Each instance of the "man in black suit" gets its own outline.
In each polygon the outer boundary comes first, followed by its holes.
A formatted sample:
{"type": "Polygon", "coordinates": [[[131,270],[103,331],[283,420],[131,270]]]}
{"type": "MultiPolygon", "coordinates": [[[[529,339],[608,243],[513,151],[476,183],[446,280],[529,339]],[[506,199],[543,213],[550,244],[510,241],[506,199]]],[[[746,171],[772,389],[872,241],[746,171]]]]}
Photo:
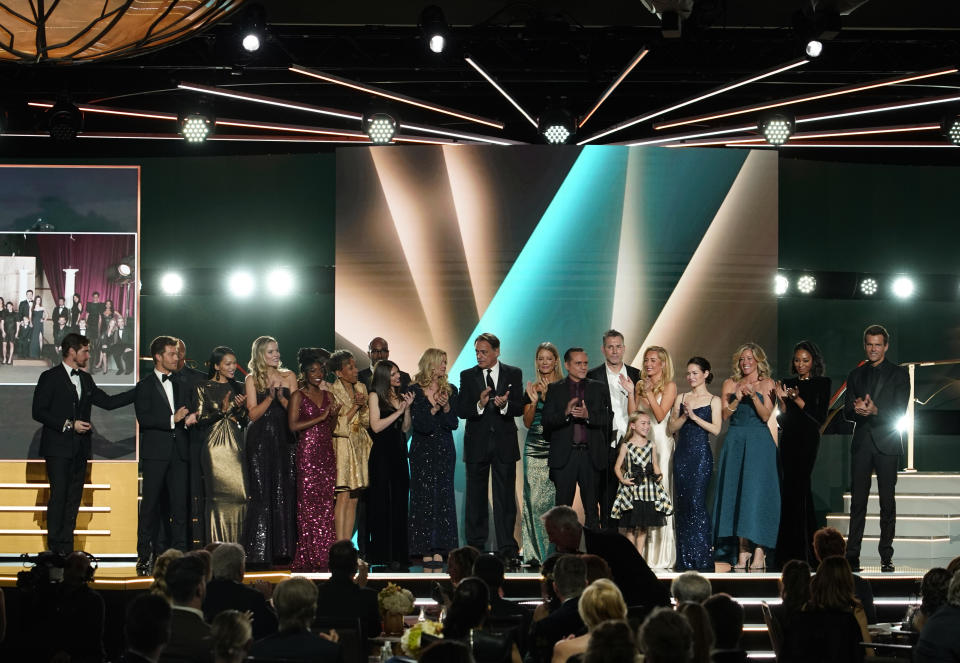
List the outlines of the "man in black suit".
{"type": "Polygon", "coordinates": [[[125,640],[127,649],[123,657],[123,663],[153,663],[158,660],[170,637],[171,607],[167,599],[159,594],[145,592],[136,596],[131,602],[124,621],[125,640]]]}
{"type": "Polygon", "coordinates": [[[602,349],[605,359],[605,363],[592,369],[587,374],[587,378],[597,381],[608,386],[611,406],[608,436],[607,467],[598,478],[598,488],[601,525],[607,528],[617,527],[610,515],[620,483],[613,470],[619,450],[619,440],[627,433],[629,416],[629,396],[641,378],[640,370],[625,364],[623,360],[625,349],[623,334],[614,329],[610,329],[602,336],[602,349]]]}
{"type": "Polygon", "coordinates": [[[376,591],[366,588],[366,568],[360,569],[358,552],[350,540],[341,540],[332,545],[329,552],[329,568],[331,575],[328,581],[319,586],[316,617],[319,621],[330,623],[342,620],[353,622],[359,619],[363,630],[362,638],[375,638],[381,631],[381,622],[376,591]]]}
{"type": "Polygon", "coordinates": [[[213,643],[210,627],[203,618],[202,607],[206,589],[206,577],[204,565],[200,558],[191,553],[170,562],[165,578],[172,600],[171,629],[170,638],[159,661],[169,661],[179,663],[213,663],[213,643]]]}
{"type": "Polygon", "coordinates": [[[44,457],[50,489],[47,511],[48,549],[65,554],[73,551],[73,534],[82,495],[87,463],[91,456],[91,405],[112,410],[134,402],[134,389],[110,397],[96,386],[91,375],[85,371],[89,358],[89,340],[80,334],[66,334],[61,344],[62,363],[41,373],[34,393],[32,408],[33,419],[43,425],[39,454],[44,457]]]}
{"type": "Polygon", "coordinates": [[[57,321],[62,315],[68,321],[70,316],[70,311],[65,305],[65,301],[63,297],[59,297],[57,301],[57,305],[58,306],[54,307],[53,314],[51,317],[52,320],[57,321]]]}
{"type": "Polygon", "coordinates": [[[549,541],[554,543],[559,553],[585,553],[600,556],[609,566],[615,583],[621,591],[628,606],[643,606],[650,607],[670,605],[670,595],[668,590],[657,578],[633,544],[619,533],[596,531],[582,526],[575,511],[568,506],[557,506],[541,516],[549,541]]]}
{"type": "Polygon", "coordinates": [[[556,505],[572,505],[578,484],[588,527],[595,527],[599,524],[596,486],[597,476],[606,470],[608,458],[610,398],[606,384],[587,378],[588,356],[584,349],[575,347],[567,350],[563,355],[568,377],[548,385],[543,412],[544,434],[550,445],[548,460],[550,475],[556,487],[556,505]]]}
{"type": "Polygon", "coordinates": [[[465,420],[463,454],[466,467],[465,528],[467,543],[481,551],[485,549],[488,535],[488,486],[492,469],[492,483],[494,522],[498,555],[512,564],[517,563],[519,545],[514,537],[517,509],[515,482],[517,463],[520,457],[515,418],[522,414],[524,388],[521,369],[499,362],[500,340],[491,333],[482,333],[474,341],[477,365],[460,374],[460,394],[456,405],[458,417],[465,420]]]}
{"type": "MultiPolygon", "coordinates": [[[[192,426],[187,429],[189,443],[188,492],[188,508],[187,512],[188,524],[187,540],[191,548],[204,547],[209,541],[208,525],[204,513],[204,505],[205,495],[201,459],[201,452],[205,442],[203,434],[197,427],[192,426]]],[[[198,405],[197,386],[207,379],[205,373],[186,365],[186,348],[183,339],[178,339],[177,347],[178,353],[178,362],[174,376],[184,394],[184,404],[191,413],[196,413],[198,405]]],[[[242,383],[236,392],[243,393],[242,383]]]]}
{"type": "Polygon", "coordinates": [[[19,302],[18,309],[19,318],[21,321],[24,317],[31,318],[31,310],[34,298],[33,294],[33,290],[27,290],[25,294],[25,299],[19,302]]]}
{"type": "Polygon", "coordinates": [[[484,581],[489,591],[489,611],[485,626],[490,630],[495,629],[498,633],[509,634],[516,644],[521,653],[526,652],[526,635],[529,631],[532,614],[517,602],[503,598],[504,564],[498,557],[488,554],[481,554],[474,563],[472,574],[484,581]],[[510,625],[507,629],[506,624],[510,625]]]}
{"type": "Polygon", "coordinates": [[[278,625],[277,618],[262,592],[243,583],[245,568],[245,551],[239,543],[222,543],[211,553],[211,567],[213,579],[207,583],[203,604],[204,620],[212,624],[217,615],[226,610],[233,609],[251,613],[253,618],[252,635],[254,639],[260,639],[277,631],[278,625]]]}
{"type": "Polygon", "coordinates": [[[184,404],[185,395],[179,383],[172,375],[179,361],[177,339],[167,336],[159,336],[151,342],[150,351],[154,361],[154,369],[139,381],[136,387],[136,414],[140,431],[140,456],[142,480],[137,549],[138,554],[137,573],[144,576],[150,572],[150,556],[161,552],[159,544],[160,514],[165,512],[159,507],[165,490],[171,522],[171,547],[186,550],[186,526],[189,444],[185,426],[195,424],[196,418],[184,404]]]}
{"type": "Polygon", "coordinates": [[[311,581],[302,577],[292,577],[280,583],[274,591],[273,599],[279,618],[280,628],[278,632],[254,643],[249,652],[251,658],[259,660],[309,661],[315,663],[343,663],[344,659],[341,647],[336,643],[337,637],[334,633],[316,635],[310,631],[317,603],[317,586],[311,581]]]}
{"type": "Polygon", "coordinates": [[[878,546],[882,572],[894,572],[892,561],[896,519],[895,488],[902,447],[898,423],[906,412],[910,395],[910,382],[907,370],[886,360],[886,353],[889,347],[889,333],[881,325],[872,325],[864,331],[863,339],[867,360],[848,375],[844,406],[844,417],[855,425],[851,451],[851,504],[846,556],[854,572],[860,570],[860,553],[872,472],[877,474],[880,512],[880,537],[878,546]]]}
{"type": "Polygon", "coordinates": [[[554,590],[563,603],[554,612],[533,624],[530,639],[530,657],[537,663],[548,663],[552,660],[554,644],[570,635],[580,636],[587,630],[578,609],[580,596],[586,586],[586,566],[582,559],[576,554],[561,555],[554,566],[553,575],[554,590]]]}
{"type": "MultiPolygon", "coordinates": [[[[364,384],[367,388],[368,393],[371,392],[372,374],[373,368],[378,361],[389,359],[389,349],[387,341],[380,337],[375,337],[368,345],[368,351],[367,353],[370,363],[369,367],[362,369],[358,375],[358,380],[364,384]]],[[[405,390],[409,386],[411,379],[409,374],[401,370],[400,372],[401,384],[401,390],[405,390]]]]}

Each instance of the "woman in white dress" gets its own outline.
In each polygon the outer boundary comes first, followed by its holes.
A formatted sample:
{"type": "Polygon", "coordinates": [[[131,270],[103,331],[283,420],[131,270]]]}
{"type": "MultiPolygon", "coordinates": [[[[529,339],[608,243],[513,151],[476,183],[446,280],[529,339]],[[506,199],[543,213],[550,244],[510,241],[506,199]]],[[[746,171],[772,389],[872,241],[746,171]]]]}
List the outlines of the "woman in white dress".
{"type": "MultiPolygon", "coordinates": [[[[673,500],[673,463],[674,441],[667,430],[668,418],[677,395],[677,388],[673,380],[674,375],[672,361],[666,349],[659,346],[649,346],[644,350],[643,358],[642,379],[637,382],[635,399],[637,408],[650,414],[652,421],[650,436],[659,460],[659,467],[662,473],[662,484],[667,494],[673,500]]],[[[676,547],[674,519],[671,514],[663,527],[650,529],[643,555],[650,568],[672,568],[676,561],[676,547]]]]}

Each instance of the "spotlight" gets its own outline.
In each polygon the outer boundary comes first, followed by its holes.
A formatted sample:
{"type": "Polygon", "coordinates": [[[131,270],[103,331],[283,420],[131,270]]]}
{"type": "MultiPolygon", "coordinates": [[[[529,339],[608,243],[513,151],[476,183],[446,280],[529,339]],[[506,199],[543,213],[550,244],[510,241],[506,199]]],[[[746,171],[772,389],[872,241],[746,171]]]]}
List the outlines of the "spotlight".
{"type": "Polygon", "coordinates": [[[770,144],[775,146],[779,146],[787,142],[794,130],[794,120],[782,114],[775,114],[761,120],[758,126],[766,141],[770,144]]]}
{"type": "Polygon", "coordinates": [[[427,6],[421,13],[420,18],[420,26],[423,37],[426,40],[429,50],[435,54],[439,54],[443,52],[447,44],[449,33],[449,28],[443,12],[441,8],[435,5],[427,6]]]}
{"type": "Polygon", "coordinates": [[[797,282],[797,290],[803,294],[810,294],[816,289],[816,280],[814,276],[807,274],[800,276],[797,282]]]}
{"type": "Polygon", "coordinates": [[[240,298],[244,298],[249,296],[253,293],[255,286],[255,282],[253,277],[249,272],[243,271],[239,271],[231,274],[228,278],[228,289],[233,296],[240,298]]]}
{"type": "Polygon", "coordinates": [[[823,45],[821,41],[813,39],[807,42],[805,49],[806,54],[810,57],[813,58],[819,57],[823,49],[823,45]]]}
{"type": "Polygon", "coordinates": [[[203,143],[213,130],[214,123],[213,119],[207,114],[199,112],[194,112],[182,116],[180,119],[180,132],[188,143],[203,143]]]}
{"type": "Polygon", "coordinates": [[[861,293],[868,296],[872,296],[877,292],[878,288],[878,284],[876,280],[868,277],[861,280],[860,285],[860,289],[861,293]]]}
{"type": "Polygon", "coordinates": [[[775,277],[774,285],[775,295],[780,296],[785,295],[789,287],[789,281],[786,277],[781,274],[777,274],[775,277]]]}
{"type": "Polygon", "coordinates": [[[178,274],[174,272],[167,272],[161,277],[160,286],[163,293],[169,295],[178,295],[182,291],[184,283],[182,277],[178,274]]]}
{"type": "Polygon", "coordinates": [[[123,277],[127,277],[131,275],[132,269],[130,265],[125,263],[119,263],[117,266],[117,271],[119,275],[123,277]]]}
{"type": "Polygon", "coordinates": [[[67,141],[75,139],[82,127],[82,115],[76,105],[66,97],[61,97],[47,113],[47,123],[50,137],[59,141],[67,141]]]}
{"type": "Polygon", "coordinates": [[[288,269],[282,268],[277,268],[267,274],[267,285],[268,289],[273,295],[280,296],[287,296],[293,291],[294,281],[293,275],[288,269]]]}
{"type": "Polygon", "coordinates": [[[240,23],[241,46],[246,53],[250,54],[259,50],[262,44],[266,39],[266,18],[264,8],[260,5],[256,4],[249,7],[240,23]]]}
{"type": "Polygon", "coordinates": [[[960,145],[960,117],[947,120],[943,123],[943,129],[944,133],[950,142],[955,145],[960,145]]]}
{"type": "Polygon", "coordinates": [[[538,130],[548,144],[561,144],[566,143],[575,132],[576,126],[575,120],[567,110],[562,108],[548,108],[541,114],[538,124],[538,130]]]}
{"type": "Polygon", "coordinates": [[[244,50],[251,53],[259,50],[261,43],[259,35],[250,31],[243,37],[241,43],[244,50]]]}
{"type": "Polygon", "coordinates": [[[384,145],[392,142],[397,132],[397,119],[386,113],[378,112],[363,116],[363,127],[365,132],[373,143],[379,145],[384,145]]]}
{"type": "Polygon", "coordinates": [[[902,299],[908,298],[914,294],[915,286],[913,280],[905,276],[900,276],[893,280],[891,287],[894,295],[899,298],[902,299]]]}
{"type": "Polygon", "coordinates": [[[912,426],[913,422],[910,416],[905,414],[897,421],[896,428],[898,432],[902,433],[906,433],[912,426]]]}

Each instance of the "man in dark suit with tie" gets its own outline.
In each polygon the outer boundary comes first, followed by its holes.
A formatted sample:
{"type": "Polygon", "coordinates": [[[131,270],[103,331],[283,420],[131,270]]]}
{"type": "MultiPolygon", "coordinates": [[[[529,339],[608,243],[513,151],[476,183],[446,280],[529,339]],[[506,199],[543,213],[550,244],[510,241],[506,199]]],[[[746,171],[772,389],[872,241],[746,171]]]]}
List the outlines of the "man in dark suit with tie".
{"type": "Polygon", "coordinates": [[[460,394],[457,404],[457,416],[465,420],[464,447],[463,454],[466,467],[465,526],[467,543],[481,551],[485,549],[488,535],[488,485],[492,469],[494,526],[498,554],[511,565],[517,563],[519,545],[514,537],[517,509],[515,486],[516,468],[520,455],[515,418],[522,414],[522,399],[524,392],[521,369],[499,362],[500,340],[492,333],[482,333],[475,340],[477,366],[463,371],[460,376],[460,394]]]}
{"type": "Polygon", "coordinates": [[[139,381],[136,387],[135,409],[140,431],[140,454],[142,481],[137,550],[138,554],[137,573],[146,576],[150,571],[150,558],[153,553],[159,554],[160,503],[165,490],[171,522],[171,547],[186,550],[186,527],[189,445],[185,426],[194,424],[197,417],[183,404],[186,395],[173,374],[179,362],[177,339],[167,336],[159,336],[151,342],[150,351],[154,361],[154,369],[139,381]]]}
{"type": "Polygon", "coordinates": [[[855,429],[851,449],[851,504],[846,556],[854,572],[860,570],[860,553],[872,472],[877,474],[880,512],[880,536],[878,548],[881,559],[881,572],[894,572],[892,561],[896,519],[895,488],[902,446],[898,423],[905,414],[910,396],[910,382],[907,370],[886,360],[886,353],[889,347],[889,333],[881,325],[872,325],[864,331],[863,339],[867,361],[852,371],[848,376],[844,405],[844,418],[854,423],[855,429]]]}
{"type": "Polygon", "coordinates": [[[619,440],[627,432],[629,416],[629,394],[641,377],[640,370],[624,363],[623,359],[625,348],[623,335],[615,329],[610,329],[602,336],[602,349],[605,360],[603,364],[592,369],[587,374],[588,378],[607,385],[610,395],[611,410],[609,419],[607,468],[598,477],[598,494],[600,510],[600,523],[607,528],[616,527],[616,521],[609,516],[620,484],[613,470],[619,451],[619,440]]]}
{"type": "Polygon", "coordinates": [[[91,375],[85,371],[89,358],[89,340],[80,334],[66,334],[61,344],[62,363],[42,372],[35,389],[32,407],[32,418],[42,424],[40,455],[44,457],[50,489],[47,511],[48,549],[65,554],[73,551],[73,535],[82,495],[87,463],[91,456],[91,413],[92,405],[111,410],[134,402],[134,389],[110,397],[96,386],[91,375]]]}
{"type": "MultiPolygon", "coordinates": [[[[358,380],[366,386],[369,394],[371,391],[372,373],[374,365],[379,361],[389,359],[389,349],[387,341],[380,337],[375,337],[368,345],[368,350],[367,354],[370,362],[370,366],[360,371],[358,375],[358,380]]],[[[401,382],[401,390],[405,390],[409,386],[411,379],[409,374],[401,370],[400,372],[401,382]]]]}
{"type": "Polygon", "coordinates": [[[22,320],[24,317],[31,318],[31,310],[34,298],[33,295],[33,290],[26,290],[25,299],[20,301],[18,307],[19,320],[22,320]]]}
{"type": "Polygon", "coordinates": [[[548,465],[551,477],[556,487],[556,505],[572,505],[576,489],[579,484],[587,527],[596,527],[598,523],[597,476],[606,471],[608,457],[610,398],[606,384],[587,378],[588,357],[583,348],[570,348],[563,354],[568,377],[548,385],[542,417],[545,437],[549,443],[548,465]]]}

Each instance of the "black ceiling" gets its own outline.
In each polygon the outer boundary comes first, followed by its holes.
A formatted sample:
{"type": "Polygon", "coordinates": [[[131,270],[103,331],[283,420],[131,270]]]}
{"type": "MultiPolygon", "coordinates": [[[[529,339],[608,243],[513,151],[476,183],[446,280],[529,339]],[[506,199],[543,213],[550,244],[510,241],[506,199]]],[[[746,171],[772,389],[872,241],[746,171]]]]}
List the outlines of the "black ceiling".
{"type": "MultiPolygon", "coordinates": [[[[176,113],[185,109],[198,98],[175,88],[178,81],[230,87],[262,95],[361,112],[374,108],[374,97],[287,71],[289,64],[300,64],[505,122],[503,132],[409,106],[394,105],[402,120],[538,143],[538,135],[525,119],[462,59],[466,53],[483,65],[534,117],[553,104],[583,115],[642,46],[651,51],[580,132],[585,136],[623,120],[801,57],[804,38],[795,28],[797,12],[811,0],[698,0],[679,40],[662,38],[657,17],[636,2],[480,2],[440,3],[453,27],[453,43],[441,57],[428,52],[415,23],[424,3],[384,2],[344,3],[273,0],[264,4],[273,38],[254,56],[244,56],[237,46],[237,17],[181,44],[132,59],[80,65],[1,65],[0,74],[9,132],[43,131],[44,113],[25,104],[67,92],[78,102],[176,113]]],[[[666,117],[690,115],[960,64],[960,3],[871,0],[842,19],[843,29],[810,64],[674,112],[666,117]]],[[[229,143],[194,146],[162,141],[79,140],[67,146],[45,139],[0,137],[0,153],[7,157],[128,156],[330,150],[322,145],[229,143]]],[[[799,114],[957,93],[960,75],[952,74],[789,107],[799,114]]],[[[359,129],[358,123],[218,98],[212,104],[218,117],[359,129]]],[[[960,113],[960,102],[820,124],[815,129],[912,124],[960,113]]],[[[173,123],[86,114],[85,131],[173,132],[173,123]]],[[[937,163],[957,160],[953,150],[883,150],[884,159],[937,163]]],[[[658,135],[648,121],[605,139],[611,141],[658,135]]],[[[845,151],[845,159],[877,158],[860,150],[845,151]]],[[[922,140],[942,140],[931,133],[922,140]]]]}

